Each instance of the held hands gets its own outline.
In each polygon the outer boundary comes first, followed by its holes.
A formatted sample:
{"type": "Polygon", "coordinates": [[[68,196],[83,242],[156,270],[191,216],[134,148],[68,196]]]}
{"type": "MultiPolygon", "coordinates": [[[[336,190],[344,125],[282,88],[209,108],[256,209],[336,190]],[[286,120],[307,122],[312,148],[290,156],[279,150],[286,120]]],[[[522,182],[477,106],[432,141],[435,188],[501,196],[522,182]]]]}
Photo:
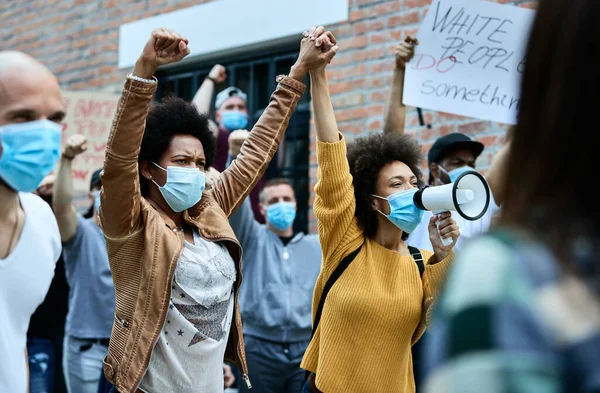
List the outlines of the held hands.
{"type": "Polygon", "coordinates": [[[144,78],[151,78],[158,67],[180,61],[190,53],[187,39],[168,28],[158,28],[154,29],[141,54],[136,64],[133,75],[144,78]]]}
{"type": "Polygon", "coordinates": [[[433,216],[430,220],[428,227],[429,235],[432,246],[438,262],[440,261],[450,254],[457,240],[460,235],[460,231],[458,226],[452,217],[450,212],[445,212],[433,216]],[[452,243],[447,246],[443,245],[441,238],[452,238],[452,243]],[[439,225],[436,224],[439,218],[439,225]]]}
{"type": "Polygon", "coordinates": [[[301,42],[300,52],[297,60],[292,69],[291,76],[298,80],[302,80],[306,73],[322,69],[329,64],[337,52],[338,48],[336,39],[330,31],[325,32],[325,29],[322,25],[317,28],[314,27],[303,33],[304,37],[301,42]]]}
{"type": "Polygon", "coordinates": [[[417,39],[414,36],[410,35],[405,38],[405,40],[398,44],[395,51],[396,61],[396,69],[405,69],[406,65],[413,57],[415,53],[415,45],[419,44],[417,39]]]}
{"type": "Polygon", "coordinates": [[[215,64],[209,73],[208,78],[211,79],[216,84],[225,82],[227,78],[226,68],[219,64],[215,64]]]}
{"type": "Polygon", "coordinates": [[[234,159],[240,152],[241,148],[243,144],[249,136],[250,132],[246,130],[240,130],[236,130],[231,132],[228,139],[229,149],[229,153],[234,159]]]}
{"type": "Polygon", "coordinates": [[[74,159],[76,156],[81,154],[87,150],[87,141],[84,135],[76,134],[69,137],[65,143],[63,151],[63,157],[70,160],[74,159]]]}

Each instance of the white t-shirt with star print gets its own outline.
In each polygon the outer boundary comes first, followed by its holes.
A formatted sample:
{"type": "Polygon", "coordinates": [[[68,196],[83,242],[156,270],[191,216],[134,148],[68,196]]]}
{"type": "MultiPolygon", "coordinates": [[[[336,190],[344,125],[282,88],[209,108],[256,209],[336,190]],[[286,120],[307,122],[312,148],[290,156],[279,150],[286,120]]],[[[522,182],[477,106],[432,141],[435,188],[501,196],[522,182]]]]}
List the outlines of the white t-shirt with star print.
{"type": "Polygon", "coordinates": [[[224,388],[223,371],[223,360],[233,316],[234,299],[233,287],[236,277],[235,264],[226,247],[219,243],[206,241],[194,232],[194,244],[185,242],[184,249],[177,262],[172,288],[170,305],[164,325],[151,356],[149,367],[140,385],[140,389],[147,393],[182,392],[222,393],[224,388]]]}

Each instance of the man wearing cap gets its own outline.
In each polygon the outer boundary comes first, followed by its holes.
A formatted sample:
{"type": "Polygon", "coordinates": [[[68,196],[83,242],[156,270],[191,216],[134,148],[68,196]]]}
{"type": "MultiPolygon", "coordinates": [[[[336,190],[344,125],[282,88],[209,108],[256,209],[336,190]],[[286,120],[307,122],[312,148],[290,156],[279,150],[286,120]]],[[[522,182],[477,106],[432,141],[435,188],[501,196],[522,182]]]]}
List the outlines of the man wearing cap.
{"type": "Polygon", "coordinates": [[[92,217],[86,218],[76,212],[73,202],[72,163],[75,157],[83,153],[87,149],[86,140],[82,135],[72,135],[65,143],[55,181],[52,205],[57,220],[63,246],[63,255],[67,280],[69,287],[69,309],[66,322],[63,355],[63,367],[68,393],[96,393],[97,391],[103,365],[102,361],[107,352],[112,328],[115,306],[114,287],[108,259],[104,236],[98,224],[98,217],[101,186],[100,169],[94,172],[91,179],[89,197],[93,202],[90,212],[92,217]]]}
{"type": "MultiPolygon", "coordinates": [[[[466,171],[476,169],[476,161],[484,149],[482,142],[476,141],[461,133],[452,133],[436,139],[428,154],[429,176],[428,182],[429,186],[438,186],[454,182],[458,176],[466,171]]],[[[493,218],[505,197],[501,188],[501,180],[508,144],[505,144],[495,156],[486,175],[486,179],[490,187],[490,201],[487,211],[480,219],[473,221],[467,220],[458,214],[452,214],[461,231],[461,236],[455,245],[455,249],[460,249],[465,241],[488,230],[493,218]]],[[[427,225],[433,213],[427,210],[421,222],[406,240],[409,245],[423,249],[432,249],[429,236],[427,225]]]]}
{"type": "MultiPolygon", "coordinates": [[[[240,89],[234,86],[230,86],[217,94],[215,101],[215,108],[214,117],[217,124],[211,121],[211,127],[217,140],[217,149],[213,164],[215,169],[220,172],[225,170],[228,158],[230,135],[232,131],[244,129],[248,127],[247,95],[240,89]]],[[[216,85],[225,82],[227,78],[226,69],[221,64],[216,64],[200,86],[192,101],[200,113],[210,114],[213,94],[216,85]]],[[[260,210],[259,193],[265,182],[264,175],[250,194],[251,206],[257,221],[264,224],[265,220],[260,210]]],[[[235,135],[234,142],[239,141],[235,135]]]]}

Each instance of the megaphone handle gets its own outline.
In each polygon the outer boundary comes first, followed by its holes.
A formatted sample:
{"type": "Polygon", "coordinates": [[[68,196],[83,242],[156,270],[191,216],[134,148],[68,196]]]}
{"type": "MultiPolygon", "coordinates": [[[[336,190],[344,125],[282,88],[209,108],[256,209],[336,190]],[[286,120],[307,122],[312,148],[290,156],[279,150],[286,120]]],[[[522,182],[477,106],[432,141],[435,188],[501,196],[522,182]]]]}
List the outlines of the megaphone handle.
{"type": "MultiPolygon", "coordinates": [[[[448,246],[451,245],[453,241],[452,237],[445,238],[440,236],[441,241],[444,246],[448,246]]],[[[439,211],[435,211],[434,214],[436,215],[445,212],[449,211],[447,210],[441,210],[439,211]]],[[[438,234],[439,232],[439,219],[437,219],[436,222],[436,226],[438,230],[438,234]]]]}

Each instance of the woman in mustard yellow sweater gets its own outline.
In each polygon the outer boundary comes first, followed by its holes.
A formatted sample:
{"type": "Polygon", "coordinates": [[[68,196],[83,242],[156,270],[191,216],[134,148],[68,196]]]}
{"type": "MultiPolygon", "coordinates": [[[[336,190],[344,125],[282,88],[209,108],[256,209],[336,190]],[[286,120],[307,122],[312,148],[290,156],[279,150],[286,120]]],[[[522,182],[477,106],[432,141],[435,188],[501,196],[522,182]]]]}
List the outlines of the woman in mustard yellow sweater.
{"type": "MultiPolygon", "coordinates": [[[[322,269],[314,290],[313,319],[327,281],[345,256],[361,249],[328,293],[317,329],[303,359],[301,368],[317,374],[310,377],[304,391],[331,393],[402,393],[415,391],[412,363],[411,348],[423,332],[426,310],[437,287],[442,283],[454,257],[452,249],[459,235],[458,227],[448,213],[440,216],[439,234],[433,217],[428,228],[435,253],[421,250],[426,265],[422,276],[404,240],[420,221],[422,214],[412,203],[412,197],[420,182],[419,164],[422,158],[420,147],[412,137],[405,135],[386,135],[378,134],[356,139],[346,156],[346,141],[338,131],[329,93],[326,73],[323,67],[310,73],[311,88],[317,137],[318,179],[314,206],[323,256],[322,269]],[[439,236],[452,237],[453,243],[447,247],[442,244],[439,236]]],[[[326,46],[327,41],[336,42],[328,31],[316,40],[319,45],[326,46]]]]}

